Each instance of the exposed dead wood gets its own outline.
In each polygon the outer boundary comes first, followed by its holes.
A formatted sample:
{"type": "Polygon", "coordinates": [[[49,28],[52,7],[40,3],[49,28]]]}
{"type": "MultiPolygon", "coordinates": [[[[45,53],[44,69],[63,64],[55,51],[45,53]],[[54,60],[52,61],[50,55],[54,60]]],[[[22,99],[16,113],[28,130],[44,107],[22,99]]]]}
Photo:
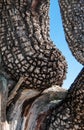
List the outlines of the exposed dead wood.
{"type": "Polygon", "coordinates": [[[7,81],[5,78],[1,73],[0,75],[0,130],[5,130],[6,127],[5,127],[7,123],[6,122],[6,109],[8,94],[7,81]]]}
{"type": "Polygon", "coordinates": [[[18,88],[19,89],[21,85],[26,79],[26,77],[21,77],[14,88],[11,92],[8,98],[8,104],[6,105],[9,105],[11,101],[15,96],[17,93],[18,88]]]}
{"type": "MultiPolygon", "coordinates": [[[[53,103],[52,101],[57,99],[57,104],[63,99],[64,99],[67,93],[67,91],[61,88],[58,87],[60,86],[54,86],[50,89],[46,89],[43,93],[40,93],[39,91],[28,89],[23,90],[19,95],[18,100],[16,100],[15,104],[13,104],[9,105],[9,107],[7,111],[7,116],[9,121],[7,124],[7,121],[3,122],[1,122],[1,130],[6,130],[4,129],[10,130],[14,130],[18,129],[17,130],[21,129],[22,130],[26,129],[29,130],[29,129],[32,130],[37,129],[37,125],[39,130],[39,125],[37,121],[37,117],[38,118],[41,120],[39,116],[43,117],[47,114],[49,109],[54,105],[54,101],[53,103]],[[60,93],[62,94],[64,95],[60,95],[60,93]]],[[[22,80],[19,80],[19,84],[20,82],[22,80]]]]}
{"type": "Polygon", "coordinates": [[[58,89],[57,86],[52,86],[54,87],[50,87],[52,88],[48,90],[48,89],[43,92],[38,98],[37,97],[35,101],[33,101],[31,105],[30,104],[30,108],[28,103],[24,109],[23,107],[23,113],[22,118],[23,116],[22,127],[20,127],[24,130],[39,130],[39,119],[41,122],[43,118],[48,114],[48,110],[51,109],[54,104],[57,103],[57,104],[61,102],[61,99],[62,101],[65,97],[67,93],[67,91],[63,89],[58,86],[58,89]],[[55,100],[55,103],[52,101],[55,100]],[[39,117],[41,116],[42,118],[39,117]],[[61,95],[62,94],[64,95],[61,95]]]}
{"type": "Polygon", "coordinates": [[[0,111],[1,109],[0,114],[0,121],[2,122],[6,121],[6,107],[7,103],[8,93],[7,82],[5,78],[5,77],[2,76],[4,75],[0,75],[0,111]]]}
{"type": "Polygon", "coordinates": [[[40,122],[41,123],[42,123],[41,125],[39,130],[63,130],[61,129],[68,130],[84,130],[84,68],[83,68],[73,83],[68,91],[66,98],[62,101],[62,103],[57,106],[56,106],[49,110],[50,114],[49,112],[48,114],[45,118],[43,122],[44,123],[40,122]]]}
{"type": "MultiPolygon", "coordinates": [[[[2,56],[2,62],[0,57],[0,72],[2,71],[1,65],[1,61],[4,69],[10,77],[18,83],[14,86],[6,84],[9,82],[6,73],[3,71],[0,75],[0,130],[62,130],[60,129],[69,130],[83,130],[84,128],[84,71],[84,67],[81,72],[75,81],[71,86],[68,92],[60,87],[62,84],[66,76],[67,64],[65,58],[61,53],[54,45],[50,38],[49,31],[49,10],[50,0],[7,0],[0,0],[0,37],[1,35],[0,44],[0,52],[2,56]],[[24,81],[24,87],[21,86],[24,81]],[[51,86],[54,84],[56,86],[51,86]]],[[[66,37],[70,48],[73,54],[77,59],[80,63],[84,64],[83,41],[83,15],[83,0],[75,1],[69,1],[59,0],[66,37]]]]}
{"type": "Polygon", "coordinates": [[[0,130],[10,130],[10,126],[7,122],[7,121],[3,122],[0,122],[0,130]]]}
{"type": "Polygon", "coordinates": [[[60,86],[54,86],[50,89],[46,89],[43,93],[40,93],[39,91],[28,89],[23,90],[19,95],[18,100],[16,100],[15,104],[9,105],[9,107],[7,115],[9,121],[9,125],[11,129],[9,130],[17,130],[15,129],[19,130],[21,126],[21,128],[22,130],[27,129],[33,130],[36,126],[36,121],[40,114],[41,116],[42,114],[42,113],[46,115],[47,111],[54,105],[54,102],[51,102],[56,99],[57,99],[57,104],[63,99],[64,99],[67,93],[67,91],[61,88],[58,87],[60,86]],[[60,95],[61,94],[63,95],[60,95]]]}

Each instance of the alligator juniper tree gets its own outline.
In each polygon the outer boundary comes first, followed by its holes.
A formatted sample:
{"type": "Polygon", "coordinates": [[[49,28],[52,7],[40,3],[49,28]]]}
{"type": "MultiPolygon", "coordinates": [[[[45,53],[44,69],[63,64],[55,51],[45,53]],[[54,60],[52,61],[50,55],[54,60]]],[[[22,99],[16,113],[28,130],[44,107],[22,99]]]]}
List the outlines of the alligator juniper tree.
{"type": "Polygon", "coordinates": [[[30,88],[35,88],[41,90],[42,90],[49,87],[53,85],[57,85],[61,86],[65,78],[67,65],[66,61],[64,57],[61,53],[56,47],[50,39],[49,30],[49,16],[48,12],[49,8],[49,0],[44,0],[40,1],[36,4],[37,8],[35,7],[34,3],[29,0],[1,0],[0,3],[0,15],[1,13],[0,20],[0,36],[1,38],[0,43],[0,47],[2,58],[2,63],[3,67],[7,73],[11,75],[11,76],[14,80],[18,81],[21,76],[23,76],[27,77],[27,79],[25,83],[30,88]]]}

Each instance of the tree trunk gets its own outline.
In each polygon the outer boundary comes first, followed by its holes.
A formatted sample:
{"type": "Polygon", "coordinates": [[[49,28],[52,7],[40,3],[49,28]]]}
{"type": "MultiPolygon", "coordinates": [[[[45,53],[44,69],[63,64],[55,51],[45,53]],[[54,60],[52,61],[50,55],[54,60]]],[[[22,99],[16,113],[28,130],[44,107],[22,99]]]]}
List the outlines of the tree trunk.
{"type": "Polygon", "coordinates": [[[56,105],[49,111],[48,115],[44,118],[43,122],[41,122],[42,124],[40,125],[40,129],[38,130],[63,130],[61,129],[68,130],[83,130],[84,128],[84,122],[83,124],[84,118],[84,68],[83,68],[73,83],[68,91],[66,98],[63,101],[62,99],[61,105],[60,103],[57,107],[56,105]]]}
{"type": "Polygon", "coordinates": [[[58,49],[54,45],[50,38],[49,33],[49,8],[50,0],[14,0],[16,1],[11,0],[0,0],[0,38],[1,36],[0,45],[0,74],[0,130],[50,130],[59,129],[57,130],[64,129],[84,129],[83,121],[84,113],[83,115],[84,108],[84,104],[83,100],[84,96],[84,90],[83,92],[84,87],[83,83],[84,73],[84,68],[81,72],[72,86],[68,92],[61,88],[62,83],[66,76],[67,63],[64,57],[58,49]],[[73,107],[78,103],[77,110],[73,107]]]}
{"type": "Polygon", "coordinates": [[[72,1],[68,0],[67,1],[65,0],[59,0],[60,8],[61,13],[62,17],[63,24],[66,37],[69,47],[72,53],[79,62],[84,65],[84,21],[83,23],[84,17],[84,1],[82,0],[75,1],[71,0],[72,1]]]}
{"type": "MultiPolygon", "coordinates": [[[[43,1],[37,0],[32,0],[34,1],[26,0],[27,1],[21,0],[1,0],[0,3],[0,34],[1,38],[0,43],[0,49],[2,61],[2,67],[7,73],[5,76],[6,80],[7,78],[7,83],[6,88],[8,88],[8,97],[6,101],[1,94],[1,98],[3,102],[6,106],[6,108],[4,108],[5,115],[4,126],[7,125],[6,121],[8,121],[9,127],[8,129],[14,130],[25,129],[24,126],[22,115],[24,106],[25,108],[27,103],[28,105],[26,109],[28,110],[31,106],[33,102],[36,98],[40,96],[43,90],[52,86],[53,85],[57,85],[61,86],[66,76],[67,63],[64,57],[59,50],[58,50],[50,39],[49,32],[49,7],[50,1],[48,0],[41,0],[43,1]],[[13,79],[16,83],[13,84],[13,79]]],[[[2,87],[4,92],[4,90],[3,85],[0,86],[2,87]]],[[[3,106],[1,103],[1,108],[2,110],[3,106]]],[[[3,80],[2,83],[4,82],[3,80]]],[[[5,93],[4,96],[5,98],[5,93]]],[[[1,117],[2,119],[2,114],[1,117]]]]}
{"type": "Polygon", "coordinates": [[[25,1],[24,0],[20,0],[19,4],[19,0],[16,0],[14,3],[13,0],[7,0],[3,2],[0,2],[1,8],[1,13],[2,19],[1,17],[0,32],[1,38],[0,45],[2,56],[2,63],[4,68],[7,73],[11,75],[11,76],[14,80],[18,81],[20,77],[24,76],[27,77],[25,84],[29,88],[34,88],[42,91],[43,90],[53,85],[62,85],[63,81],[65,78],[67,65],[64,57],[59,50],[55,47],[53,43],[50,39],[49,32],[49,0],[45,0],[39,1],[36,5],[38,6],[34,7],[35,3],[37,0],[33,0],[33,1],[29,3],[29,0],[25,1]]]}

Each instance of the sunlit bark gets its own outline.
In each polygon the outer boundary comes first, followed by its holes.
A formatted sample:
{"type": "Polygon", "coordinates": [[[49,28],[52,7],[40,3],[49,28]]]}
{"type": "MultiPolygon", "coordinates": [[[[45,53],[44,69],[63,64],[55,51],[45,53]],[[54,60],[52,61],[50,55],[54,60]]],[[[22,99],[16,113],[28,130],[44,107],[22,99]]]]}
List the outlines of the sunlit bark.
{"type": "MultiPolygon", "coordinates": [[[[84,85],[83,80],[84,82],[84,67],[74,82],[71,86],[68,92],[61,87],[64,80],[66,76],[67,64],[65,59],[60,52],[53,43],[50,38],[49,31],[49,9],[50,1],[48,0],[5,0],[1,0],[0,3],[0,57],[0,116],[0,130],[60,130],[62,129],[67,130],[71,130],[75,129],[84,130],[84,85]]],[[[80,63],[84,64],[83,52],[83,45],[82,39],[79,41],[80,37],[83,38],[82,31],[83,31],[82,24],[81,20],[80,28],[74,24],[69,23],[68,14],[68,8],[76,10],[73,8],[74,4],[82,8],[77,8],[78,14],[84,16],[81,13],[84,1],[79,0],[79,5],[75,0],[74,3],[70,1],[70,7],[68,1],[69,0],[65,1],[61,0],[60,4],[62,16],[66,37],[71,50],[73,54],[77,59],[80,63]],[[74,36],[71,29],[73,25],[74,31],[74,36]],[[67,20],[65,20],[65,13],[66,17],[67,20]],[[80,56],[78,55],[80,51],[80,56]],[[67,21],[69,24],[68,26],[67,21]]],[[[75,19],[75,15],[73,15],[73,19],[75,19]]],[[[83,17],[80,17],[80,20],[83,19],[83,17]]],[[[72,10],[69,11],[72,12],[72,10]]]]}

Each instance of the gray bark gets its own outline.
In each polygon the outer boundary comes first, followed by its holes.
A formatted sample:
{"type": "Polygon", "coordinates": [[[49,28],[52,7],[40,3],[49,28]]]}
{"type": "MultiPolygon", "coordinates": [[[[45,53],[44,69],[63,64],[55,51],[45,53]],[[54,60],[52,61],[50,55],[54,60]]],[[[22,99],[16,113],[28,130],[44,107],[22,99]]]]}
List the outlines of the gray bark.
{"type": "Polygon", "coordinates": [[[25,1],[21,0],[19,4],[19,0],[14,1],[12,0],[7,0],[3,2],[1,1],[0,3],[1,9],[1,13],[2,19],[1,17],[0,32],[1,38],[0,45],[2,57],[2,63],[4,68],[6,72],[12,76],[10,77],[17,81],[18,81],[20,77],[24,76],[27,77],[25,84],[29,88],[33,88],[37,89],[41,91],[53,85],[59,85],[61,86],[66,76],[66,71],[67,65],[66,61],[64,57],[59,50],[58,50],[50,39],[49,32],[49,0],[43,0],[36,4],[35,3],[37,0],[32,1],[32,3],[29,3],[29,1],[25,1]]]}
{"type": "Polygon", "coordinates": [[[73,0],[75,1],[71,0],[72,1],[68,0],[59,0],[60,9],[62,17],[63,25],[64,29],[67,42],[72,53],[79,62],[84,65],[84,1],[82,0],[73,0]]]}
{"type": "MultiPolygon", "coordinates": [[[[61,88],[62,83],[66,76],[67,63],[64,57],[58,49],[54,45],[50,38],[49,33],[49,8],[50,0],[32,0],[34,1],[26,0],[1,0],[0,3],[0,44],[0,103],[0,130],[56,130],[54,129],[60,130],[64,129],[67,130],[80,129],[78,130],[84,129],[84,122],[83,124],[84,116],[84,86],[84,67],[79,75],[71,86],[68,92],[61,88]]],[[[61,10],[66,9],[61,5],[67,5],[66,11],[69,6],[68,1],[63,4],[63,1],[60,1],[61,10]]],[[[79,51],[81,52],[81,56],[83,56],[83,48],[82,43],[82,52],[79,43],[77,43],[79,51]]],[[[78,54],[75,53],[76,58],[83,64],[83,58],[78,58],[78,54]]],[[[70,44],[71,50],[75,52],[74,49],[75,39],[74,44],[70,44]]],[[[62,14],[63,21],[64,20],[66,15],[62,14]]],[[[65,31],[66,35],[69,32],[65,31]]],[[[73,5],[74,7],[74,3],[70,3],[73,5]]],[[[82,0],[79,1],[83,3],[82,0]]],[[[63,23],[66,25],[66,22],[63,23]]],[[[71,30],[70,34],[71,33],[73,35],[71,30]]],[[[68,17],[67,13],[66,17],[68,17]]],[[[64,25],[65,30],[66,29],[64,25]]]]}
{"type": "Polygon", "coordinates": [[[84,129],[84,122],[83,124],[84,118],[84,68],[83,68],[73,83],[68,91],[66,98],[63,100],[62,101],[60,105],[59,103],[58,107],[56,106],[55,106],[50,110],[48,114],[45,118],[43,122],[42,122],[43,124],[41,125],[39,130],[63,130],[61,129],[68,130],[79,130],[84,129]]]}

